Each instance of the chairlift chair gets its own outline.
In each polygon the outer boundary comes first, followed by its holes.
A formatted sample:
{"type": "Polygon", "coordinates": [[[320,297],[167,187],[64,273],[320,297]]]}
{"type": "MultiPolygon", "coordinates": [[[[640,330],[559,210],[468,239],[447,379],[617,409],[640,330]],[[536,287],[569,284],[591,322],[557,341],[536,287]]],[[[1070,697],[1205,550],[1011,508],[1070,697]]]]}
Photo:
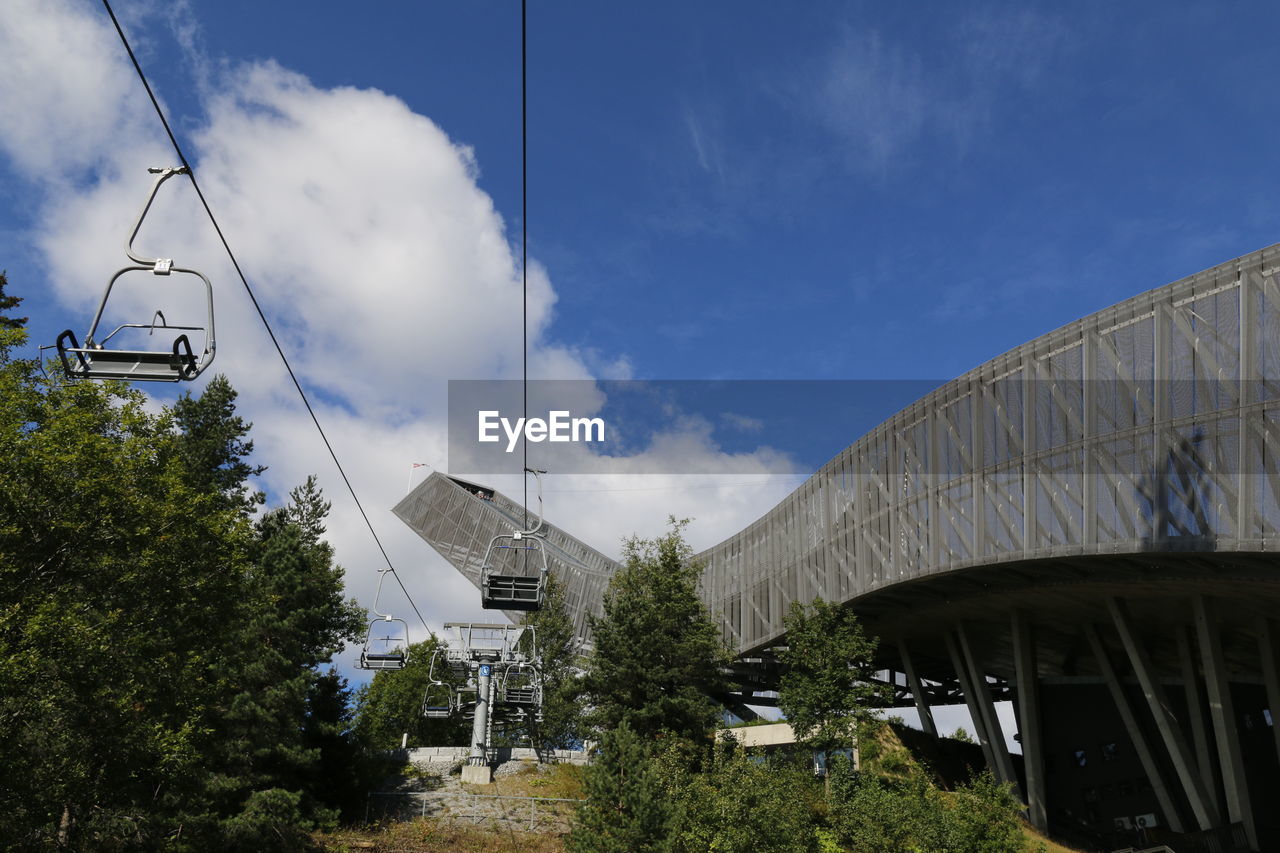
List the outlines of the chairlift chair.
{"type": "Polygon", "coordinates": [[[144,258],[135,253],[132,244],[161,185],[175,175],[190,173],[186,167],[174,168],[150,168],[149,172],[158,176],[126,242],[126,254],[134,263],[117,271],[110,279],[82,345],[70,329],[61,333],[56,342],[59,358],[68,377],[75,379],[111,379],[178,382],[195,379],[213,361],[215,350],[213,292],[209,279],[197,270],[174,266],[170,258],[144,258]],[[195,276],[203,284],[207,313],[206,326],[169,325],[160,311],[153,313],[150,323],[123,323],[102,338],[98,337],[102,316],[117,281],[127,273],[140,271],[168,277],[174,274],[195,276]],[[109,345],[113,338],[126,329],[147,330],[148,338],[154,338],[159,330],[165,343],[158,348],[133,349],[109,345]],[[204,341],[198,355],[188,332],[204,332],[204,341]],[[167,332],[177,332],[171,342],[167,332]]]}
{"type": "Polygon", "coordinates": [[[378,617],[371,621],[358,665],[359,668],[370,670],[402,669],[408,663],[408,626],[405,620],[393,617],[390,613],[380,613],[378,605],[382,587],[386,575],[391,568],[379,569],[379,581],[372,610],[378,617]],[[401,636],[393,636],[395,631],[389,630],[386,636],[375,638],[374,633],[380,623],[399,623],[401,636]]]}
{"type": "Polygon", "coordinates": [[[442,678],[451,671],[446,652],[438,648],[432,656],[428,674],[429,683],[424,694],[423,707],[423,717],[438,719],[453,716],[458,710],[458,702],[456,692],[453,686],[442,678]]]}
{"type": "Polygon", "coordinates": [[[527,468],[526,472],[534,474],[537,481],[539,510],[538,523],[530,529],[494,536],[490,541],[483,560],[481,572],[482,607],[489,609],[531,611],[540,609],[544,601],[547,575],[549,571],[543,527],[541,474],[546,471],[527,468]],[[495,565],[500,559],[511,563],[513,572],[500,571],[495,565]]]}
{"type": "Polygon", "coordinates": [[[449,684],[441,681],[434,681],[428,684],[424,697],[423,710],[423,717],[434,719],[442,719],[450,717],[456,713],[455,692],[449,684]]]}
{"type": "Polygon", "coordinates": [[[407,623],[402,619],[386,616],[372,620],[359,662],[359,668],[370,670],[402,669],[408,663],[407,640],[407,623]],[[374,633],[380,623],[399,623],[401,636],[391,636],[397,631],[389,631],[387,636],[375,638],[374,633]]]}
{"type": "Polygon", "coordinates": [[[532,663],[518,662],[510,664],[504,671],[500,689],[501,702],[525,709],[541,708],[542,700],[542,691],[541,674],[532,663]]]}

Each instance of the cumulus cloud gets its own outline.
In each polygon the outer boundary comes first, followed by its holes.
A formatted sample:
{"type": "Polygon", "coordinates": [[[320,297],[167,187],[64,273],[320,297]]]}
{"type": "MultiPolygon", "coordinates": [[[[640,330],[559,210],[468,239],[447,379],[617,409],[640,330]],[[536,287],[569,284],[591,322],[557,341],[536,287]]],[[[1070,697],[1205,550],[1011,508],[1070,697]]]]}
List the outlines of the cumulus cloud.
{"type": "MultiPolygon", "coordinates": [[[[522,272],[505,221],[478,183],[474,152],[391,94],[371,89],[318,87],[302,75],[267,61],[240,65],[204,63],[197,116],[181,123],[198,179],[388,552],[429,622],[494,618],[480,609],[475,591],[387,511],[401,497],[413,462],[444,465],[446,379],[520,376],[522,272]]],[[[31,231],[48,268],[52,291],[78,326],[97,301],[111,271],[125,263],[121,243],[149,187],[148,165],[173,165],[174,158],[108,22],[93,10],[64,0],[11,0],[0,6],[0,50],[15,82],[0,86],[0,152],[30,181],[31,231]]],[[[241,413],[252,422],[259,457],[271,466],[263,483],[277,497],[315,471],[335,506],[329,528],[352,593],[371,604],[376,569],[383,563],[187,180],[175,177],[164,188],[139,237],[138,248],[205,271],[216,286],[218,354],[213,370],[227,374],[241,394],[241,413]]],[[[623,535],[660,533],[667,514],[697,516],[694,541],[708,545],[765,511],[791,484],[768,477],[776,459],[746,454],[730,478],[665,477],[643,483],[616,470],[607,478],[550,482],[547,508],[553,520],[609,554],[623,535]]],[[[547,337],[557,295],[543,268],[529,268],[530,375],[569,379],[630,375],[627,355],[574,350],[547,337]]],[[[201,315],[200,293],[139,272],[113,301],[119,317],[146,320],[159,306],[172,324],[201,315]]],[[[657,437],[625,470],[644,473],[655,455],[679,458],[688,470],[721,470],[722,455],[698,425],[657,437]]],[[[520,478],[515,476],[492,483],[509,494],[521,494],[520,478]]],[[[166,12],[139,21],[153,27],[167,22],[166,12]]]]}

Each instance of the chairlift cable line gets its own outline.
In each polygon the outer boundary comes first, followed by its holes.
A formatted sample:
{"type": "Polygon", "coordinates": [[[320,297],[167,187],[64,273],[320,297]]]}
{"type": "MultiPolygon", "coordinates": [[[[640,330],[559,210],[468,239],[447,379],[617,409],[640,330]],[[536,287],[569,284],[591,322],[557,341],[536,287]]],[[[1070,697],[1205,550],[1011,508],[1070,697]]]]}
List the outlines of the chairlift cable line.
{"type": "Polygon", "coordinates": [[[190,165],[108,0],[102,0],[107,12],[182,166],[186,168],[192,185],[214,229],[302,401],[376,545],[415,613],[428,631],[429,627],[399,576],[385,548],[380,540],[287,357],[254,293],[211,208],[198,183],[194,170],[190,165]]]}
{"type": "MultiPolygon", "coordinates": [[[[522,354],[523,377],[522,388],[522,413],[527,424],[528,412],[528,297],[527,200],[527,50],[527,0],[521,0],[521,153],[522,157],[521,176],[521,194],[522,214],[521,218],[522,286],[522,354]]],[[[523,491],[524,526],[528,529],[528,440],[526,436],[522,439],[523,461],[522,473],[523,491]]]]}

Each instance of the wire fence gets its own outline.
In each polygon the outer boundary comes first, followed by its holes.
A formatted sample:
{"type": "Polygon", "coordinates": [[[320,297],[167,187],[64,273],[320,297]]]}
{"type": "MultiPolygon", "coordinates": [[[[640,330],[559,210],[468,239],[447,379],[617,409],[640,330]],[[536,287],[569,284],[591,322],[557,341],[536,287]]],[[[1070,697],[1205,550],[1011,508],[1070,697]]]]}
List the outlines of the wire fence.
{"type": "Polygon", "coordinates": [[[530,831],[545,829],[567,830],[576,805],[583,799],[479,794],[456,792],[427,791],[423,792],[369,792],[367,801],[365,820],[367,824],[385,823],[432,817],[476,825],[487,824],[508,828],[518,827],[530,831]]]}

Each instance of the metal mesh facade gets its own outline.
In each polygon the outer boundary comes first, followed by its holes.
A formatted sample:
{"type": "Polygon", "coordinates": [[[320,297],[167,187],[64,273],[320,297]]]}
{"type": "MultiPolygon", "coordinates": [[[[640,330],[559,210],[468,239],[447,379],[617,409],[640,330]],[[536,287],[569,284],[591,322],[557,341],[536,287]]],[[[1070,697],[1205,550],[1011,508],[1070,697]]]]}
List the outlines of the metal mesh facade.
{"type": "MultiPolygon", "coordinates": [[[[782,635],[782,619],[792,601],[850,601],[900,583],[983,565],[1048,558],[1161,551],[1274,551],[1280,547],[1280,246],[1273,246],[1122,302],[999,356],[918,400],[848,447],[770,512],[738,534],[697,555],[706,563],[700,592],[733,648],[741,653],[769,646],[782,635]]],[[[473,494],[477,487],[435,472],[393,511],[476,584],[489,537],[523,526],[523,509],[498,493],[487,501],[473,494]]],[[[614,561],[548,524],[552,570],[565,584],[575,622],[582,631],[587,613],[597,613],[614,561]]]]}
{"type": "Polygon", "coordinates": [[[847,601],[901,582],[980,565],[1053,557],[1161,551],[1259,551],[1280,549],[1280,246],[1273,246],[1115,305],[993,359],[907,407],[839,454],[774,509],[740,533],[704,552],[703,594],[730,642],[740,652],[767,646],[782,635],[782,617],[792,601],[847,601]]]}

